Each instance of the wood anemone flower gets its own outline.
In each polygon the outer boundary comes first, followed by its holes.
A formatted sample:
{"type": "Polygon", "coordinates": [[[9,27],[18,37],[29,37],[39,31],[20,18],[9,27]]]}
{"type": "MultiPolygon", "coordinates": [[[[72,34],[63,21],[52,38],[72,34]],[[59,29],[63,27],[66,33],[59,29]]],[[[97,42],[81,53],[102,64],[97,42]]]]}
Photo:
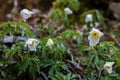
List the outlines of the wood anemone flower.
{"type": "Polygon", "coordinates": [[[29,9],[22,9],[20,12],[20,14],[24,22],[26,22],[26,20],[32,16],[33,12],[28,10],[29,9]]]}
{"type": "Polygon", "coordinates": [[[64,10],[67,15],[69,15],[73,13],[73,12],[70,8],[66,7],[64,10]]]}
{"type": "Polygon", "coordinates": [[[30,38],[26,41],[25,46],[26,47],[28,47],[30,51],[36,51],[36,47],[38,44],[39,43],[38,40],[31,38],[30,38]]]}
{"type": "Polygon", "coordinates": [[[92,28],[92,31],[91,29],[90,33],[88,37],[90,47],[91,46],[95,46],[99,43],[100,39],[104,34],[100,31],[98,29],[92,28]]]}
{"type": "Polygon", "coordinates": [[[93,15],[91,14],[87,14],[85,20],[86,23],[94,21],[93,20],[93,15]]]}
{"type": "Polygon", "coordinates": [[[115,62],[106,62],[104,66],[104,68],[108,73],[112,73],[112,67],[114,63],[115,62]]]}
{"type": "Polygon", "coordinates": [[[46,46],[47,46],[51,48],[54,44],[53,40],[52,39],[48,39],[47,44],[46,42],[46,46]]]}

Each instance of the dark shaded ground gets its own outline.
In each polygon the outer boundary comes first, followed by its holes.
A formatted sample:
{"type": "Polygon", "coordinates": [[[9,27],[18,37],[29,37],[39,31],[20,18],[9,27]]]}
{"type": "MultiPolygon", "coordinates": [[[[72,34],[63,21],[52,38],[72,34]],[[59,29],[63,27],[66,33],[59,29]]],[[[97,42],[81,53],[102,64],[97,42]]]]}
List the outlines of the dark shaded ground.
{"type": "Polygon", "coordinates": [[[33,0],[35,1],[31,0],[25,0],[27,1],[23,0],[6,0],[8,1],[4,0],[0,0],[0,9],[1,7],[0,11],[1,15],[0,16],[0,22],[7,21],[7,17],[6,17],[8,13],[11,13],[18,14],[21,9],[26,8],[31,10],[32,9],[38,9],[42,12],[44,13],[48,11],[52,6],[52,2],[55,0],[33,0]]]}
{"type": "MultiPolygon", "coordinates": [[[[48,11],[52,6],[52,2],[56,0],[33,0],[35,1],[31,0],[25,0],[27,1],[21,0],[7,0],[7,3],[6,0],[0,0],[0,9],[1,7],[0,11],[1,15],[0,16],[0,22],[7,21],[6,15],[9,13],[16,13],[18,14],[20,10],[24,8],[31,9],[38,9],[42,12],[44,13],[48,11]]],[[[120,2],[120,0],[83,0],[86,1],[86,5],[88,5],[90,9],[95,9],[93,8],[97,9],[101,9],[105,11],[108,11],[109,7],[111,3],[116,2],[116,3],[120,2]]],[[[111,9],[114,14],[116,7],[116,6],[115,4],[113,7],[112,5],[112,10],[110,7],[110,11],[111,9]]],[[[104,15],[112,19],[114,19],[110,14],[110,16],[108,15],[104,15]]],[[[119,7],[118,5],[117,9],[119,7]]],[[[81,1],[82,3],[82,0],[81,1]]]]}

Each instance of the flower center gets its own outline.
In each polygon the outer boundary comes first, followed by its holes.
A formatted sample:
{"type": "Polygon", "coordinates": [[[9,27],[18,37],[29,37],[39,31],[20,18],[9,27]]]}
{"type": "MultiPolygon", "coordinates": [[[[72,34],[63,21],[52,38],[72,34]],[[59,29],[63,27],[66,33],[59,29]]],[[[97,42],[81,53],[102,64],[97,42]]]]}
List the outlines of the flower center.
{"type": "Polygon", "coordinates": [[[30,45],[29,43],[29,46],[34,46],[34,41],[32,41],[30,45]]]}
{"type": "Polygon", "coordinates": [[[108,70],[112,67],[110,66],[106,66],[105,69],[108,70]]]}
{"type": "Polygon", "coordinates": [[[93,31],[92,33],[91,31],[91,37],[94,39],[96,39],[100,37],[98,32],[97,31],[93,31]]]}

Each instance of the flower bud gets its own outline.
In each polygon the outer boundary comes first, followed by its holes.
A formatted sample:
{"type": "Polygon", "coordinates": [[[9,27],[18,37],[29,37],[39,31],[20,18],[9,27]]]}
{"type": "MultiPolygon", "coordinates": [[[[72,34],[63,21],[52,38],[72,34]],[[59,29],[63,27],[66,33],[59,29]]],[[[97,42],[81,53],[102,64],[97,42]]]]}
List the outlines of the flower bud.
{"type": "Polygon", "coordinates": [[[26,20],[32,16],[33,12],[28,10],[29,9],[24,9],[20,11],[20,14],[23,19],[24,22],[26,22],[26,20]]]}

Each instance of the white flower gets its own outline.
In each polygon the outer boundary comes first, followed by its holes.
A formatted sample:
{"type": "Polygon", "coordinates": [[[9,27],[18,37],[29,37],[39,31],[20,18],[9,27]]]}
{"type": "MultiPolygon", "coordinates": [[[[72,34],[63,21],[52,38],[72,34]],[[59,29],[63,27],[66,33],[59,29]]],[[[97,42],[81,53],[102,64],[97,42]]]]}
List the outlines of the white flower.
{"type": "Polygon", "coordinates": [[[26,48],[27,46],[30,50],[31,51],[36,51],[36,47],[38,44],[38,40],[31,38],[30,38],[26,41],[25,46],[26,48]]]}
{"type": "Polygon", "coordinates": [[[92,29],[90,32],[89,37],[88,35],[89,44],[90,46],[94,46],[98,44],[100,40],[100,39],[104,34],[97,29],[93,28],[92,29]]]}
{"type": "Polygon", "coordinates": [[[67,15],[69,15],[73,13],[71,9],[67,7],[64,9],[64,10],[67,15]]]}
{"type": "Polygon", "coordinates": [[[94,21],[93,20],[93,15],[91,14],[87,14],[89,15],[86,15],[85,21],[86,23],[94,21]]]}
{"type": "Polygon", "coordinates": [[[24,22],[26,22],[26,20],[32,16],[33,12],[28,10],[29,9],[24,9],[20,11],[20,14],[23,19],[24,22]]]}
{"type": "Polygon", "coordinates": [[[52,39],[48,39],[47,44],[46,42],[46,46],[47,46],[51,48],[54,44],[53,40],[52,39]]]}
{"type": "Polygon", "coordinates": [[[112,67],[114,63],[115,62],[106,62],[105,66],[104,64],[104,68],[108,73],[112,73],[112,67]]]}

